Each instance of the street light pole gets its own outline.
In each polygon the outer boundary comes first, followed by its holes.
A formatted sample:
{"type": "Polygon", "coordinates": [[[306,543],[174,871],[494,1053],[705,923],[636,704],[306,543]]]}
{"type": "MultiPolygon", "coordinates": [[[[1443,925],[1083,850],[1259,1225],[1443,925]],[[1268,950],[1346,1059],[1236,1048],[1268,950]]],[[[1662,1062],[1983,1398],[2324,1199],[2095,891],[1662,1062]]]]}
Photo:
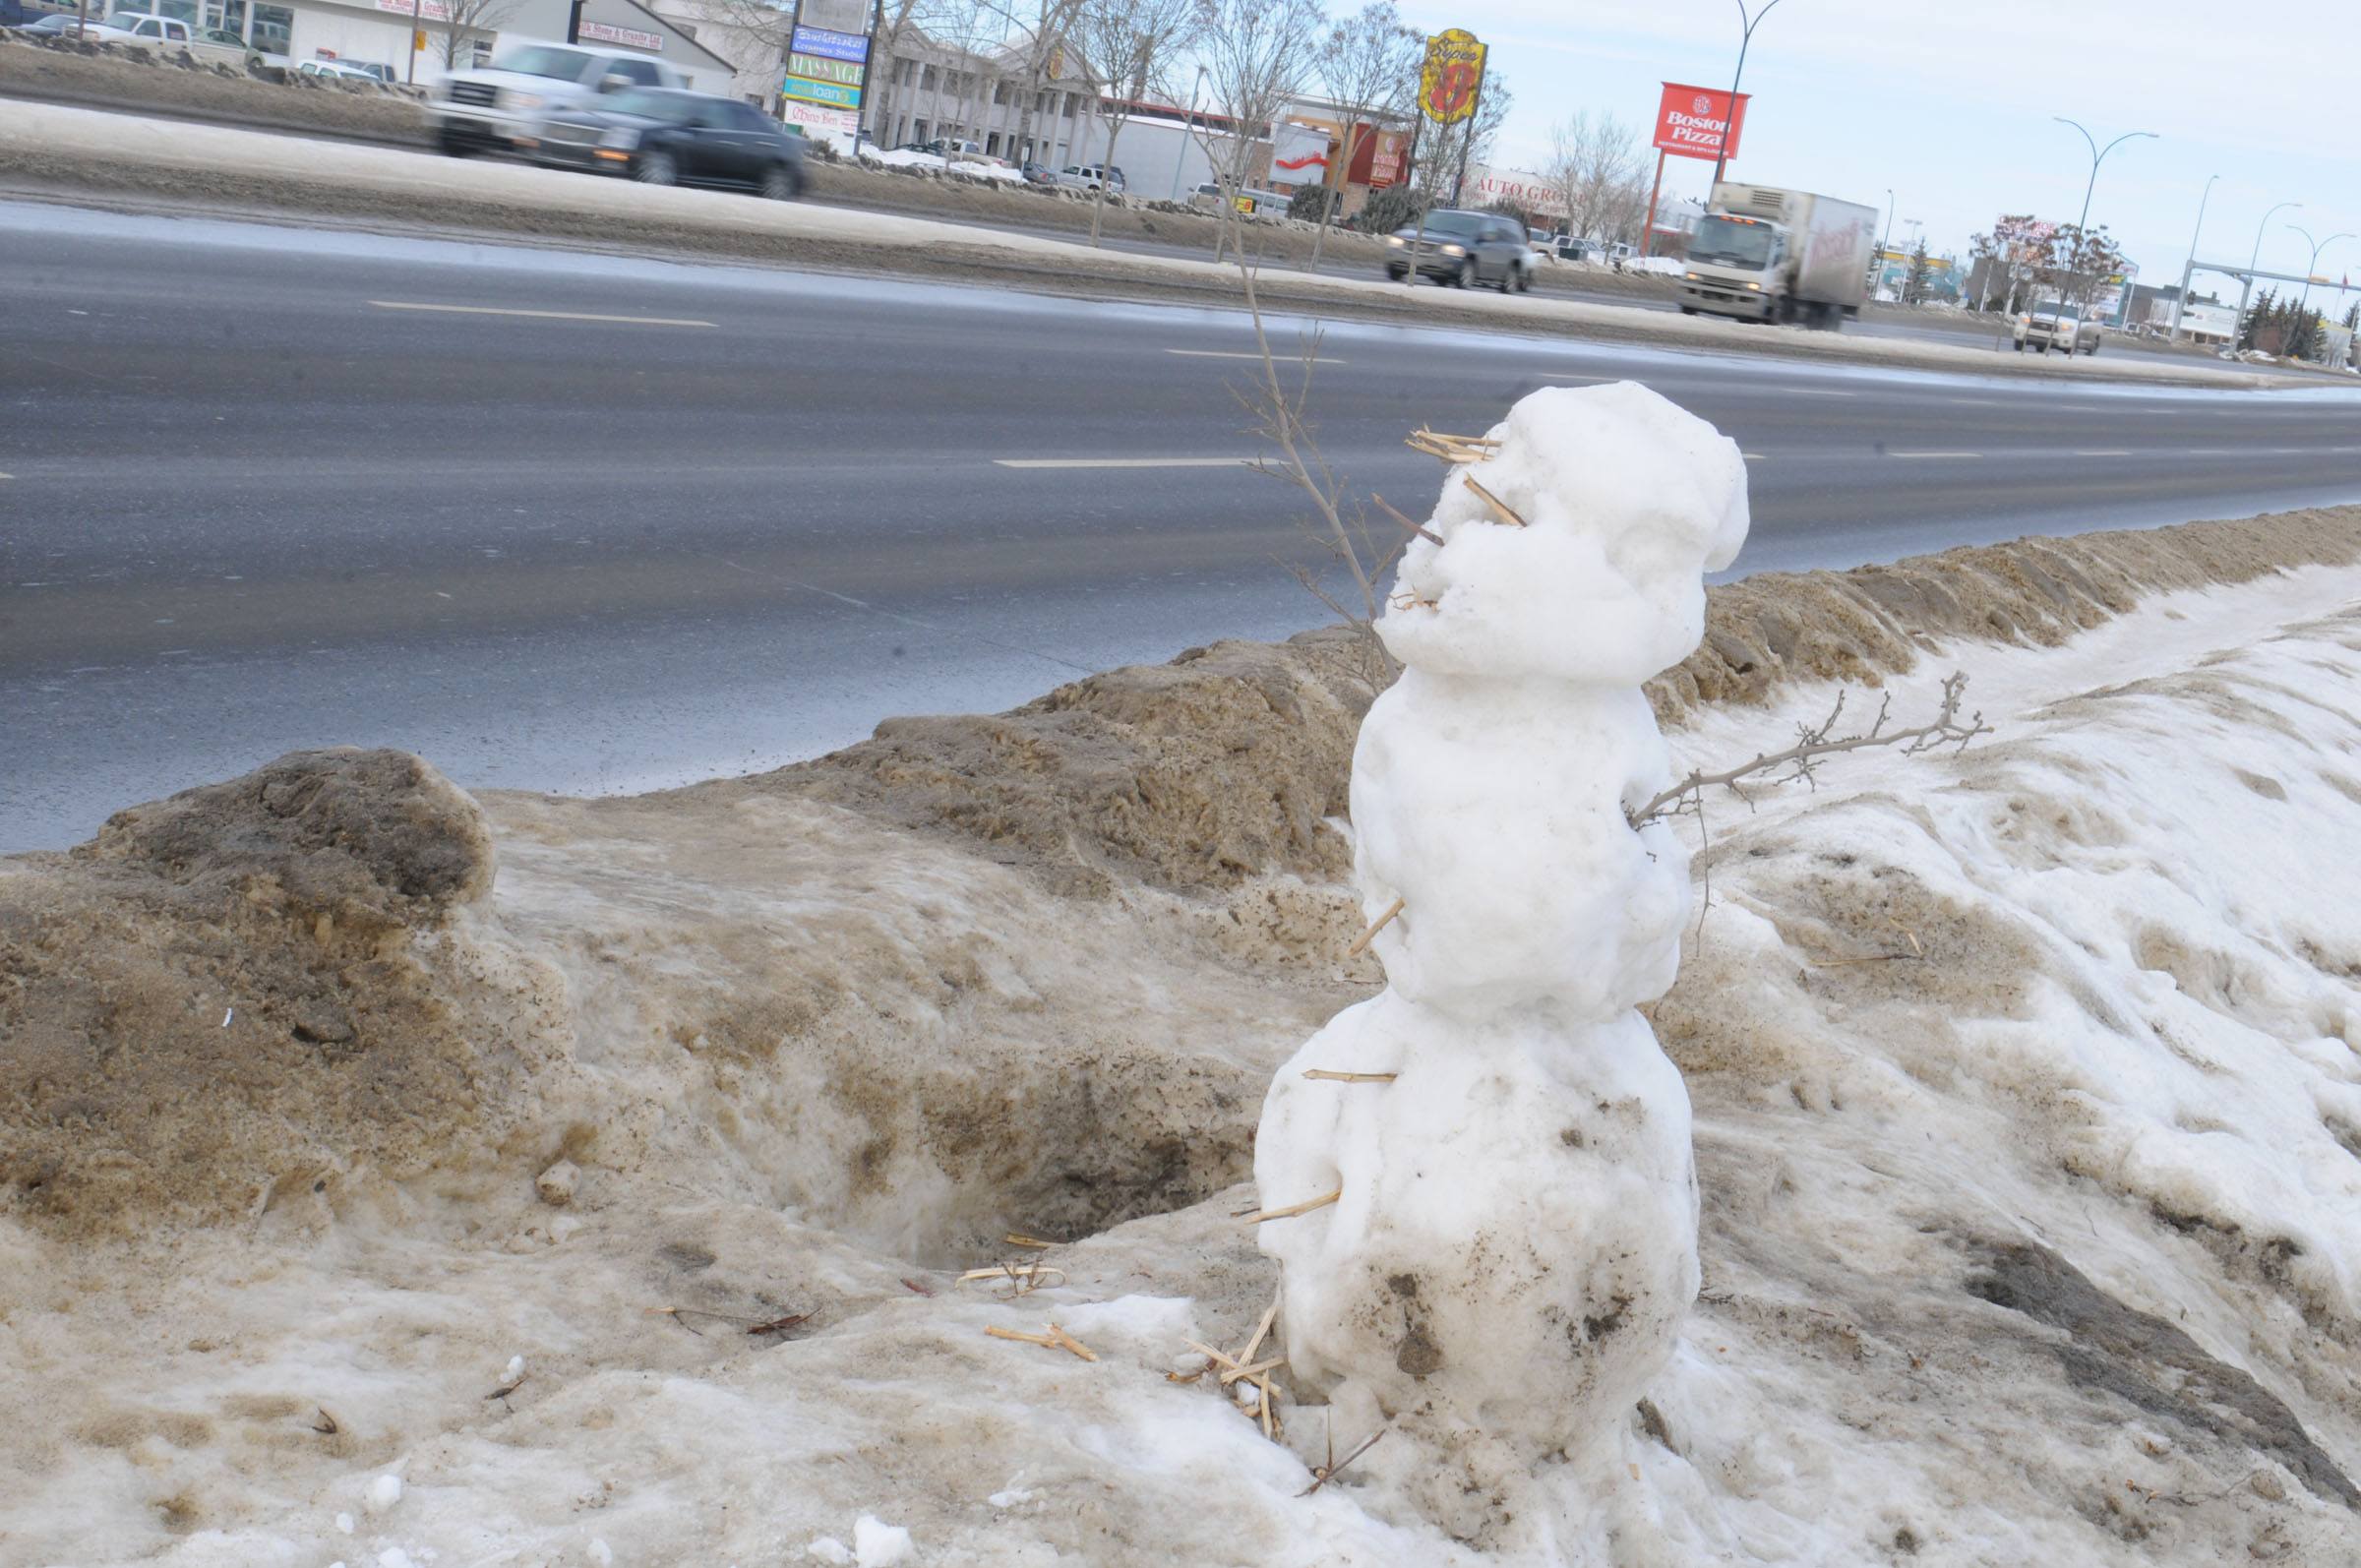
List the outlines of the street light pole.
{"type": "Polygon", "coordinates": [[[1893,188],[1887,188],[1888,204],[1888,218],[1873,269],[1871,291],[1874,297],[1878,285],[1882,284],[1887,256],[1891,246],[1891,233],[1898,206],[1893,188]]]}
{"type": "MultiPolygon", "coordinates": [[[[2202,235],[2203,222],[2211,188],[2219,176],[2215,174],[2210,177],[2205,188],[2190,250],[2191,268],[2202,235]]],[[[2185,271],[2183,285],[2177,298],[2170,337],[2177,340],[2182,328],[2187,301],[2189,272],[2185,271]]]]}
{"type": "Polygon", "coordinates": [[[2308,231],[2296,225],[2285,225],[2312,244],[2311,257],[2307,264],[2305,280],[2299,306],[2299,313],[2308,312],[2309,289],[2312,276],[2316,269],[2318,257],[2325,248],[2339,239],[2353,237],[2350,233],[2341,233],[2330,236],[2327,240],[2314,242],[2308,231]]]}
{"type": "MultiPolygon", "coordinates": [[[[2127,133],[2100,149],[2089,132],[2079,123],[2065,117],[2052,116],[2058,121],[2072,126],[2085,136],[2091,149],[2092,161],[2081,217],[2078,221],[2074,275],[2079,275],[2081,262],[2089,253],[2088,217],[2094,190],[2096,174],[2105,156],[2127,141],[2138,139],[2158,139],[2154,133],[2139,132],[2127,133]]],[[[2063,303],[2064,294],[2061,288],[2058,302],[2063,303]]]]}
{"type": "Polygon", "coordinates": [[[1721,183],[1726,158],[1729,140],[1738,120],[1738,91],[1748,47],[1755,28],[1781,0],[1769,0],[1759,11],[1749,16],[1745,0],[1736,0],[1741,13],[1742,29],[1741,46],[1732,82],[1727,109],[1718,150],[1713,180],[1717,184],[1721,183]]]}
{"type": "Polygon", "coordinates": [[[1196,78],[1189,106],[1183,119],[1183,124],[1176,158],[1176,168],[1172,200],[1178,203],[1182,201],[1180,193],[1187,148],[1195,126],[1198,104],[1208,68],[1201,65],[1197,67],[1196,78]]]}
{"type": "Polygon", "coordinates": [[[2247,310],[2252,293],[2253,271],[2259,262],[2260,246],[2270,215],[2281,210],[2302,210],[2303,204],[2299,202],[2283,202],[2267,211],[2259,224],[2254,248],[2250,258],[2250,265],[2244,277],[2238,314],[2234,321],[2229,351],[2233,358],[2239,351],[2247,310]]]}

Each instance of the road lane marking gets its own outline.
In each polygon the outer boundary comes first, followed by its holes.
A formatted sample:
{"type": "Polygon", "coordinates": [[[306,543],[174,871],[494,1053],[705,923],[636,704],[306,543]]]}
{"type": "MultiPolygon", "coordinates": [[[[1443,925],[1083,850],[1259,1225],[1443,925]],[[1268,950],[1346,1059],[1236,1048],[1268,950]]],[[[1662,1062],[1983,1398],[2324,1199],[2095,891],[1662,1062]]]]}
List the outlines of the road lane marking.
{"type": "Polygon", "coordinates": [[[2126,457],[2133,454],[2129,450],[2076,450],[2072,454],[2079,457],[2126,457]]]}
{"type": "MultiPolygon", "coordinates": [[[[1203,350],[1169,348],[1165,352],[1174,356],[1248,360],[1258,361],[1264,357],[1259,352],[1203,350]]],[[[1272,357],[1276,362],[1290,364],[1304,363],[1303,356],[1274,353],[1272,357]]],[[[1313,357],[1309,363],[1325,365],[1342,365],[1348,362],[1341,359],[1326,357],[1313,357]]]]}
{"type": "Polygon", "coordinates": [[[2009,406],[2002,400],[1962,397],[1955,397],[1946,399],[1950,404],[1962,406],[1994,407],[2009,406]]]}
{"type": "Polygon", "coordinates": [[[465,305],[369,300],[371,306],[388,310],[490,316],[546,320],[691,328],[714,328],[717,324],[701,320],[470,306],[465,305]]]}
{"type": "Polygon", "coordinates": [[[1846,391],[1799,388],[1785,389],[1789,395],[1813,395],[1831,397],[1857,397],[1857,392],[1846,391]]]}
{"type": "Polygon", "coordinates": [[[996,465],[1016,469],[1127,469],[1253,466],[1261,460],[1254,457],[1147,457],[1143,458],[1062,458],[994,459],[996,465]]]}
{"type": "Polygon", "coordinates": [[[1761,452],[1741,452],[1742,458],[1749,461],[1764,460],[1767,454],[1761,452]]]}
{"type": "Polygon", "coordinates": [[[1984,455],[1980,452],[1958,451],[1893,451],[1886,453],[1890,457],[1900,459],[1979,459],[1984,455]]]}

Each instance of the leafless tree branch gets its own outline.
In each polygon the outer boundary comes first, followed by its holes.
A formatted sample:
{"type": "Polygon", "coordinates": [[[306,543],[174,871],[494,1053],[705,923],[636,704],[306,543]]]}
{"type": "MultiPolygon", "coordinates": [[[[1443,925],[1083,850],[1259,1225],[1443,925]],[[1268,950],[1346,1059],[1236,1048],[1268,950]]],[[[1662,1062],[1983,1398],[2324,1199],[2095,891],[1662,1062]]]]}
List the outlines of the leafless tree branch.
{"type": "Polygon", "coordinates": [[[1944,681],[1938,709],[1932,721],[1911,729],[1887,729],[1893,697],[1887,693],[1870,727],[1853,735],[1837,736],[1848,694],[1840,693],[1828,716],[1817,724],[1797,725],[1798,743],[1779,753],[1762,754],[1739,766],[1713,772],[1695,770],[1625,814],[1634,829],[1673,815],[1702,814],[1704,793],[1712,788],[1726,788],[1751,805],[1746,786],[1802,782],[1815,789],[1819,767],[1827,757],[1876,748],[1896,747],[1904,755],[1913,755],[1947,747],[1957,751],[1991,731],[1977,711],[1963,722],[1960,713],[1968,677],[1957,671],[1944,681]]]}

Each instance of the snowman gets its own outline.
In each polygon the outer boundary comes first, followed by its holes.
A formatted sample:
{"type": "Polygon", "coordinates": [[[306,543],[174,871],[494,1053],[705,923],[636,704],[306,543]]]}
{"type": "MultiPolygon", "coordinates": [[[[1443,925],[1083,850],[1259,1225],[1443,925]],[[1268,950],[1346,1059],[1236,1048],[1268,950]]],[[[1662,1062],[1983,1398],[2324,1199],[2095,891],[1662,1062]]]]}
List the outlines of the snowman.
{"type": "Polygon", "coordinates": [[[1746,473],[1737,446],[1652,391],[1628,384],[1533,392],[1483,438],[1427,438],[1452,465],[1433,514],[1406,551],[1377,633],[1405,669],[1364,720],[1350,781],[1357,880],[1387,989],[1330,1021],[1282,1070],[1268,1093],[1258,1132],[1259,1244],[1281,1264],[1286,1348],[1298,1386],[1328,1394],[1333,1430],[1400,1433],[1356,1466],[1369,1481],[1463,1540],[1591,1561],[1630,1474],[1634,1404],[1668,1361],[1699,1280],[1696,1188],[1686,1089],[1637,1008],[1669,989],[1691,901],[1687,851],[1661,819],[1635,830],[1628,815],[1671,779],[1671,764],[1641,686],[1693,650],[1704,632],[1703,573],[1730,563],[1747,533],[1746,473]]]}

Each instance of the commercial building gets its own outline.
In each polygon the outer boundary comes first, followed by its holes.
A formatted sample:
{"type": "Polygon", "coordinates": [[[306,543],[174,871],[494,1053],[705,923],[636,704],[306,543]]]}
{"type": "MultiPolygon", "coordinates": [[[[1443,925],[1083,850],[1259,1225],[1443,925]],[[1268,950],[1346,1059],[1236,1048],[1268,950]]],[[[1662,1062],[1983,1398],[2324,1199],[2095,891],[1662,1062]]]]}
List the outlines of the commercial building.
{"type": "MultiPolygon", "coordinates": [[[[159,0],[148,8],[206,27],[234,30],[261,52],[291,64],[319,57],[390,66],[396,81],[433,82],[454,68],[463,69],[489,59],[503,38],[564,39],[573,0],[159,0]]],[[[730,61],[698,44],[691,29],[633,0],[581,0],[579,34],[581,42],[636,50],[671,62],[700,90],[729,91],[735,69],[730,61]]]]}

